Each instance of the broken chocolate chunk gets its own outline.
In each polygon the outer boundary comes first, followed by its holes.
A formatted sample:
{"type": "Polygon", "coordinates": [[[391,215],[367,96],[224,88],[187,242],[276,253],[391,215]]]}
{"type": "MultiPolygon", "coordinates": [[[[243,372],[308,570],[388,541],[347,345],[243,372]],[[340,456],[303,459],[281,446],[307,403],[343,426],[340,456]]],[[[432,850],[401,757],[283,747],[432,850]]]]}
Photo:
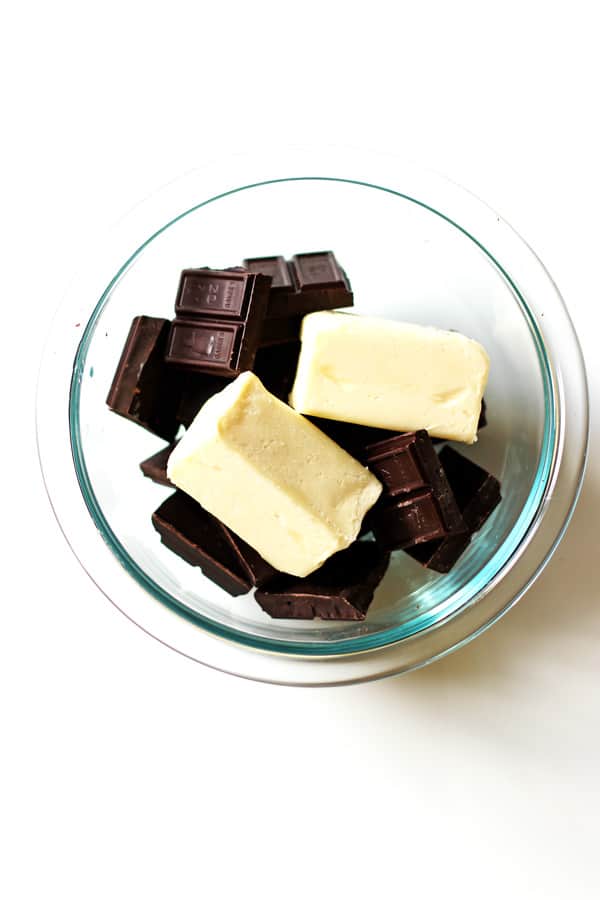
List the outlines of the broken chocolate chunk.
{"type": "Polygon", "coordinates": [[[480,415],[478,422],[478,431],[487,426],[487,405],[484,397],[482,399],[480,415]]]}
{"type": "Polygon", "coordinates": [[[266,589],[256,590],[256,600],[264,611],[274,618],[348,620],[364,620],[376,588],[384,575],[389,563],[389,553],[382,550],[373,541],[356,543],[330,557],[317,571],[304,578],[282,575],[270,582],[266,589]]]}
{"type": "Polygon", "coordinates": [[[178,442],[176,440],[140,463],[140,468],[144,475],[160,485],[169,486],[173,486],[167,476],[167,466],[168,458],[178,442]]]}
{"type": "Polygon", "coordinates": [[[408,549],[407,552],[425,566],[438,572],[445,573],[451,569],[468,545],[473,534],[483,526],[501,499],[500,482],[488,472],[449,446],[445,446],[441,451],[439,457],[468,531],[466,534],[446,537],[440,540],[408,549]]]}
{"type": "Polygon", "coordinates": [[[135,422],[156,435],[170,441],[174,438],[178,425],[176,417],[177,397],[177,376],[165,365],[164,356],[170,324],[166,319],[144,316],[138,316],[133,319],[106,401],[111,410],[135,422]]]}
{"type": "Polygon", "coordinates": [[[441,450],[439,457],[465,522],[471,533],[479,530],[501,500],[501,486],[498,479],[451,447],[447,446],[441,450]]]}
{"type": "Polygon", "coordinates": [[[205,575],[233,596],[247,593],[253,586],[264,584],[278,574],[259,554],[185,493],[176,490],[152,515],[152,522],[164,545],[192,565],[200,567],[205,575]]]}

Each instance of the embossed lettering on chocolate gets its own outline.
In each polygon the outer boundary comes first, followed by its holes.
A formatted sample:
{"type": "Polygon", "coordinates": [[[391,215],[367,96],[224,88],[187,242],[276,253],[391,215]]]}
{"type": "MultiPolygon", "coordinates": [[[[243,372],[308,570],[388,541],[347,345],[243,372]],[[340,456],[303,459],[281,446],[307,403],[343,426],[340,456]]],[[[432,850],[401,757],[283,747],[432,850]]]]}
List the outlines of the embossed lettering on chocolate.
{"type": "Polygon", "coordinates": [[[187,269],[182,272],[175,304],[176,317],[170,328],[165,357],[169,364],[182,368],[216,375],[233,376],[252,367],[261,339],[269,296],[271,277],[240,270],[187,269]]]}

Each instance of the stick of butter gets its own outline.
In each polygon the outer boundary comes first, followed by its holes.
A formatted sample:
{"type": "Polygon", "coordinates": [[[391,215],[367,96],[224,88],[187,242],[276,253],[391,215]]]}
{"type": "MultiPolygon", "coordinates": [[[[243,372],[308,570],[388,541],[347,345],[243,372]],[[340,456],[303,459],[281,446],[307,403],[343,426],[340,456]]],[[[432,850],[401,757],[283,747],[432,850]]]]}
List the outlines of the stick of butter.
{"type": "Polygon", "coordinates": [[[335,312],[315,312],[303,318],[301,337],[302,345],[296,376],[289,402],[299,413],[399,431],[427,430],[432,436],[472,443],[476,440],[478,421],[489,369],[489,358],[481,344],[458,333],[440,330],[430,327],[335,312]]]}
{"type": "Polygon", "coordinates": [[[263,558],[278,570],[300,577],[310,574],[334,553],[349,546],[356,538],[364,516],[379,497],[382,487],[374,476],[306,419],[269,393],[254,374],[245,372],[205,403],[168,459],[167,474],[172,483],[190,495],[261,554],[263,558]]]}

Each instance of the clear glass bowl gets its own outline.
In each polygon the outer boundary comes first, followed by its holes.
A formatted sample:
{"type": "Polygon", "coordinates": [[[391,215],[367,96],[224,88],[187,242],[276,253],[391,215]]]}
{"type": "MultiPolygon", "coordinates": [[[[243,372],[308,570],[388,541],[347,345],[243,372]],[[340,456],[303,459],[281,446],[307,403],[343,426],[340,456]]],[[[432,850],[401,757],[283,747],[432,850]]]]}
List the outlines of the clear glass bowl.
{"type": "Polygon", "coordinates": [[[181,180],[134,212],[96,255],[58,316],[42,367],[38,407],[38,428],[42,468],[59,521],[82,563],[114,603],[154,635],[200,661],[247,676],[289,683],[338,683],[406,670],[437,657],[490,623],[519,596],[548,557],[567,520],[580,486],[587,440],[587,401],[584,372],[577,342],[557,290],[533,253],[493,211],[455,185],[388,158],[345,154],[333,164],[326,154],[298,153],[286,161],[246,160],[212,167],[181,180]],[[104,402],[132,317],[142,313],[171,318],[180,269],[192,266],[227,267],[247,257],[332,248],[351,277],[358,313],[454,328],[482,342],[492,359],[487,396],[489,424],[477,444],[463,451],[501,479],[504,500],[449,575],[430,573],[405,554],[396,552],[364,623],[296,622],[270,619],[250,597],[232,598],[161,545],[149,517],[169,492],[142,477],[138,464],[165,443],[108,411],[104,402]]]}

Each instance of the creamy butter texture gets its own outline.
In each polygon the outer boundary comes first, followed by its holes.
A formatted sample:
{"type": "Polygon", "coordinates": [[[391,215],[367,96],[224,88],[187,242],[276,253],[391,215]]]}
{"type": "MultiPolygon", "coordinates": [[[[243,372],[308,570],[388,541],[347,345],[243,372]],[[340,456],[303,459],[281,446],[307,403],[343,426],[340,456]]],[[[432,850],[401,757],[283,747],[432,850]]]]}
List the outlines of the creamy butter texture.
{"type": "Polygon", "coordinates": [[[290,404],[301,413],[400,431],[426,430],[433,436],[471,443],[476,440],[482,397],[488,379],[489,359],[481,344],[460,334],[430,327],[334,312],[317,312],[305,316],[302,327],[302,345],[296,378],[290,397],[290,404]]]}
{"type": "Polygon", "coordinates": [[[302,416],[270,394],[254,374],[245,372],[205,403],[168,459],[168,478],[258,551],[264,559],[281,571],[298,576],[309,575],[334,553],[349,546],[356,538],[364,516],[381,494],[381,485],[373,475],[302,416]]]}

